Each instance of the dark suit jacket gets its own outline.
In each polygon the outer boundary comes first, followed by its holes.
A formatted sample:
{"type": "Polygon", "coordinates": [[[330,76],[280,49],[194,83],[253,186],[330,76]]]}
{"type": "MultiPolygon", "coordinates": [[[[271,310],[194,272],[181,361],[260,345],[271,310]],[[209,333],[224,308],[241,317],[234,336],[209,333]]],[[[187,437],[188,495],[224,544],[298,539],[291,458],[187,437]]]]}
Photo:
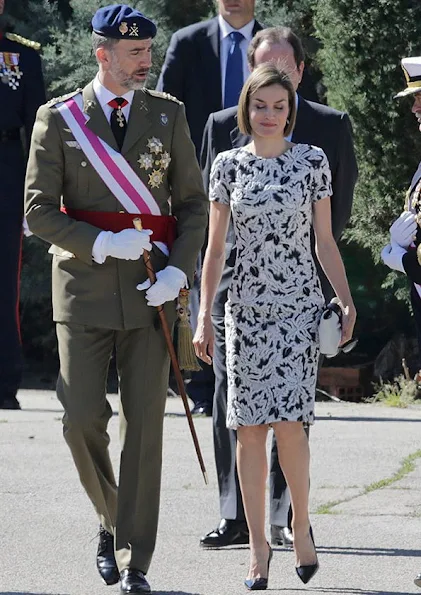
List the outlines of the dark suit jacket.
{"type": "MultiPolygon", "coordinates": [[[[351,213],[354,189],[358,173],[353,146],[351,123],[347,114],[323,105],[307,101],[300,96],[295,127],[292,138],[293,143],[308,143],[322,148],[327,156],[332,174],[333,195],[331,201],[333,234],[336,240],[339,239],[349,219],[351,213]]],[[[209,179],[212,164],[218,153],[248,144],[250,138],[241,134],[237,125],[237,108],[233,107],[210,115],[203,136],[203,142],[201,154],[201,164],[206,190],[209,185],[209,179]]],[[[232,269],[235,259],[235,249],[233,249],[235,241],[234,231],[231,224],[227,237],[226,256],[227,260],[220,286],[215,301],[213,314],[223,316],[232,269]]],[[[318,270],[324,294],[328,301],[332,295],[332,288],[318,265],[318,270]]]]}
{"type": "MultiPolygon", "coordinates": [[[[181,100],[185,104],[187,120],[189,125],[192,139],[196,147],[197,154],[199,155],[202,143],[203,131],[209,115],[223,108],[222,99],[220,57],[220,33],[217,16],[215,18],[188,26],[173,34],[167,51],[165,61],[157,85],[157,90],[167,92],[181,100]]],[[[308,99],[319,100],[314,85],[306,70],[299,91],[308,99]]],[[[253,30],[253,36],[264,27],[256,21],[253,30]]]]}
{"type": "MultiPolygon", "coordinates": [[[[166,55],[165,61],[157,85],[157,90],[167,92],[181,100],[185,104],[187,120],[190,128],[192,139],[199,155],[202,142],[202,134],[209,114],[223,109],[222,101],[220,55],[220,33],[217,16],[215,18],[194,24],[181,29],[173,34],[166,55]]],[[[253,31],[253,35],[263,27],[256,21],[253,31]]]]}

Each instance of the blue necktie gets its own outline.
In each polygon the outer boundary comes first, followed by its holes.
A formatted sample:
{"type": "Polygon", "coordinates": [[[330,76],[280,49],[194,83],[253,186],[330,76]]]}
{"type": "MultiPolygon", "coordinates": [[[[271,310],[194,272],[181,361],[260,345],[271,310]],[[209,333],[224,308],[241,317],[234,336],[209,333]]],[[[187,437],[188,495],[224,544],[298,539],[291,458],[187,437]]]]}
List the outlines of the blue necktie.
{"type": "Polygon", "coordinates": [[[227,60],[225,77],[224,108],[226,108],[237,105],[244,80],[243,73],[243,57],[240,47],[240,43],[244,38],[243,34],[237,31],[233,31],[229,35],[231,42],[227,60]]]}

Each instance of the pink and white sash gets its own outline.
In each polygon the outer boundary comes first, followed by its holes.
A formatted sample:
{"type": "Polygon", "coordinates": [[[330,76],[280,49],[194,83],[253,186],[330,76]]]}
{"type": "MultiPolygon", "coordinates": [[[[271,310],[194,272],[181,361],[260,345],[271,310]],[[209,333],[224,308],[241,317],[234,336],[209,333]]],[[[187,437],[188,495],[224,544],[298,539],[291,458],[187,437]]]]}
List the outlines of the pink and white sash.
{"type": "Polygon", "coordinates": [[[89,161],[102,180],[128,213],[160,215],[161,211],[153,195],[131,167],[121,153],[111,147],[86,126],[88,119],[83,110],[83,98],[81,92],[67,100],[55,105],[89,161]]]}

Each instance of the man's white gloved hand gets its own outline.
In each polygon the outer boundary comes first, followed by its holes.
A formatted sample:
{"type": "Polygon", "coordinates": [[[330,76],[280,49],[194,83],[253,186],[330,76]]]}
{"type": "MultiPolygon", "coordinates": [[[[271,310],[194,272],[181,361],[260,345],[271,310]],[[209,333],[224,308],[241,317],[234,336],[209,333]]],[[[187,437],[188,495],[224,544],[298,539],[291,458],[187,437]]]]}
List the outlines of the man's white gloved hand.
{"type": "Polygon", "coordinates": [[[381,257],[383,261],[388,267],[392,269],[400,272],[405,273],[402,261],[403,256],[407,251],[396,243],[392,244],[394,245],[389,244],[384,247],[381,253],[381,257]]]}
{"type": "Polygon", "coordinates": [[[187,280],[185,273],[176,267],[172,266],[167,266],[166,268],[156,273],[157,281],[152,285],[149,279],[135,287],[140,291],[147,290],[145,295],[148,306],[158,306],[163,304],[168,301],[172,301],[177,298],[180,290],[186,286],[187,280]]]}
{"type": "Polygon", "coordinates": [[[148,229],[140,231],[133,229],[125,229],[118,233],[108,232],[104,232],[108,235],[104,237],[102,245],[102,251],[105,256],[110,256],[118,259],[129,260],[138,260],[142,255],[144,250],[150,251],[152,247],[150,237],[154,231],[148,229]]]}
{"type": "Polygon", "coordinates": [[[404,211],[395,221],[390,228],[391,244],[395,243],[404,248],[407,248],[412,242],[417,230],[417,224],[415,215],[412,213],[404,211]]]}
{"type": "Polygon", "coordinates": [[[23,233],[25,237],[29,237],[33,235],[29,228],[26,217],[24,217],[23,220],[22,225],[23,233]]]}

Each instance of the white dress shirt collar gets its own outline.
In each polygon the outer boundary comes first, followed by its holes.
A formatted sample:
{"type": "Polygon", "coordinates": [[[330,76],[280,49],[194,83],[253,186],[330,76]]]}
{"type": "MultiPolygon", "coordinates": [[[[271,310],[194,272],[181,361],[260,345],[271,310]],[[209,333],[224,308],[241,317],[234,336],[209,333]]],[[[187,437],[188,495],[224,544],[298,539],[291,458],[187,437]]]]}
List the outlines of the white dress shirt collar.
{"type": "Polygon", "coordinates": [[[218,21],[220,30],[220,38],[221,40],[228,36],[231,32],[236,31],[240,32],[244,37],[249,44],[253,36],[253,30],[255,23],[255,19],[253,19],[243,27],[240,29],[234,29],[219,13],[218,17],[218,21]]]}
{"type": "MultiPolygon", "coordinates": [[[[104,86],[100,81],[98,75],[94,78],[93,85],[93,89],[98,100],[109,122],[112,110],[112,108],[107,104],[117,96],[104,86]]],[[[131,90],[120,97],[125,98],[128,103],[122,110],[127,121],[129,113],[132,101],[133,101],[134,92],[135,91],[131,90]]]]}

